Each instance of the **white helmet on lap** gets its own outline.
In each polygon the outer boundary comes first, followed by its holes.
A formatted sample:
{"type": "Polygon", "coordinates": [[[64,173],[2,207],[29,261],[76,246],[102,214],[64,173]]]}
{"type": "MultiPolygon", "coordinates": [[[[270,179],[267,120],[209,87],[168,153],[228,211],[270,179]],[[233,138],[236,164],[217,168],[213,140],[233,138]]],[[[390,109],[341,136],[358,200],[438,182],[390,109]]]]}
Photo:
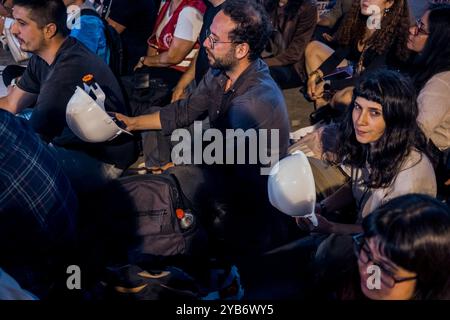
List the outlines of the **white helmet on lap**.
{"type": "Polygon", "coordinates": [[[104,93],[96,83],[90,87],[98,99],[94,100],[85,90],[77,86],[75,92],[67,104],[66,113],[66,120],[69,127],[73,132],[77,136],[82,140],[87,142],[96,143],[108,141],[112,140],[123,132],[131,135],[132,134],[117,125],[121,123],[111,114],[107,113],[104,109],[104,93]]]}
{"type": "Polygon", "coordinates": [[[316,199],[316,195],[314,179],[308,159],[303,152],[297,151],[279,161],[272,169],[268,181],[268,189],[269,199],[272,205],[284,213],[293,216],[308,216],[315,225],[317,225],[317,219],[314,213],[316,199]]]}

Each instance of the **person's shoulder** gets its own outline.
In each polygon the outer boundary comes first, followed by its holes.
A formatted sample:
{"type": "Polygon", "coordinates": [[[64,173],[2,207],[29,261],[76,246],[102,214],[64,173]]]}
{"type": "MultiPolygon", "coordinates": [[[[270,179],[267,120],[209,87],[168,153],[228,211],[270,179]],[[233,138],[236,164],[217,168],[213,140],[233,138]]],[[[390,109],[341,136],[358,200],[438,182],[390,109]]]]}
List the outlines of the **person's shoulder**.
{"type": "Polygon", "coordinates": [[[434,75],[425,83],[424,87],[420,90],[418,99],[419,103],[424,96],[450,96],[450,71],[444,71],[446,72],[441,72],[434,75]]]}
{"type": "Polygon", "coordinates": [[[402,170],[407,170],[411,169],[415,170],[420,169],[418,168],[423,169],[425,174],[428,172],[434,171],[433,166],[430,160],[427,155],[422,152],[417,150],[418,149],[413,148],[409,153],[402,166],[402,170]]]}
{"type": "Polygon", "coordinates": [[[89,50],[82,42],[75,38],[71,36],[69,36],[61,51],[58,55],[56,64],[59,65],[53,69],[57,69],[67,67],[74,67],[80,68],[86,65],[98,64],[99,69],[103,64],[97,62],[102,60],[94,53],[89,50]]]}
{"type": "Polygon", "coordinates": [[[432,82],[440,82],[447,86],[448,87],[450,87],[450,71],[446,71],[435,74],[430,80],[432,82]]]}
{"type": "Polygon", "coordinates": [[[196,11],[202,14],[202,16],[205,12],[207,8],[207,7],[203,1],[201,0],[190,0],[186,2],[185,2],[184,6],[180,13],[184,12],[182,11],[192,12],[196,12],[196,11]]]}

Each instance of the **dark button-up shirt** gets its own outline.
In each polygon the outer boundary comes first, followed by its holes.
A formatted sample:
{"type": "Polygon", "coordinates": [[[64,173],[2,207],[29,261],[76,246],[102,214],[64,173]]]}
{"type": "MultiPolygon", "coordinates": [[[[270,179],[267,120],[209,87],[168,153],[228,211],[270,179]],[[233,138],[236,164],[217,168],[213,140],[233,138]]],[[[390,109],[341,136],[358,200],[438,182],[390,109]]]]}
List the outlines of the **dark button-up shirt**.
{"type": "Polygon", "coordinates": [[[281,158],[286,155],[289,141],[289,125],[286,105],[282,93],[270,75],[267,65],[262,60],[257,59],[243,72],[229,90],[225,92],[225,86],[228,79],[224,73],[215,69],[210,69],[194,91],[187,99],[180,100],[163,108],[160,113],[162,129],[165,134],[171,134],[174,129],[188,126],[206,114],[209,116],[211,127],[216,128],[224,132],[227,129],[241,129],[245,131],[249,129],[265,129],[269,130],[277,129],[279,133],[279,148],[268,150],[270,143],[266,146],[266,153],[281,158]]]}

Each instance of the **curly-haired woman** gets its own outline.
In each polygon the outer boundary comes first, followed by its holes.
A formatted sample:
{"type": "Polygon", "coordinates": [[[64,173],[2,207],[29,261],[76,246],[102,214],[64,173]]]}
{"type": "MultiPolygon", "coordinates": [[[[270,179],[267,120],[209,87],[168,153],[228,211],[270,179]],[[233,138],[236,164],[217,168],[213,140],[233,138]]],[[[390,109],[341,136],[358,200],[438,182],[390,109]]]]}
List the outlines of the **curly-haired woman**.
{"type": "Polygon", "coordinates": [[[308,74],[307,93],[319,108],[328,102],[323,96],[324,88],[334,93],[332,103],[342,103],[348,105],[352,96],[351,91],[359,76],[364,72],[377,69],[385,65],[396,66],[399,62],[407,60],[408,54],[406,43],[410,19],[408,4],[406,0],[362,0],[353,2],[353,6],[340,27],[336,36],[338,47],[335,52],[323,43],[316,41],[311,42],[306,49],[306,70],[308,74]],[[323,78],[335,72],[337,67],[348,67],[352,67],[349,73],[353,77],[349,78],[323,81],[323,78]]]}

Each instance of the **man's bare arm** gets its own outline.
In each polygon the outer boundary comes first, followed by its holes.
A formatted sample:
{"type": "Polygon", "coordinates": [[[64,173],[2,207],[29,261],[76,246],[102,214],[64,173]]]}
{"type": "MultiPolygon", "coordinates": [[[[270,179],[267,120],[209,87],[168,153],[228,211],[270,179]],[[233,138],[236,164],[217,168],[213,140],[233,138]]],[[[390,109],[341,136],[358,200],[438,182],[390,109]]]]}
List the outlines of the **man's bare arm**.
{"type": "Polygon", "coordinates": [[[135,117],[128,117],[120,113],[116,113],[117,119],[122,121],[127,125],[127,130],[131,131],[138,130],[157,130],[161,129],[161,124],[159,111],[154,113],[143,115],[135,117]]]}
{"type": "Polygon", "coordinates": [[[117,22],[110,18],[108,18],[106,19],[109,25],[110,25],[120,34],[124,31],[125,31],[126,28],[127,27],[117,22]]]}
{"type": "Polygon", "coordinates": [[[36,102],[38,94],[33,94],[25,91],[16,86],[13,86],[10,91],[8,95],[0,98],[0,108],[8,111],[14,114],[21,112],[24,108],[32,106],[36,102]]]}

